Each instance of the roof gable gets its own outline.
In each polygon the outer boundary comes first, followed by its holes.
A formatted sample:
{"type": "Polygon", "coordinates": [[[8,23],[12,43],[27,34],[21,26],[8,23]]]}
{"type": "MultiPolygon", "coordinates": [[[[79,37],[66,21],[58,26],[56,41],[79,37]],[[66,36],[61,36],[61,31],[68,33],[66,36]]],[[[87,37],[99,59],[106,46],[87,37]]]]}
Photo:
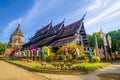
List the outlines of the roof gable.
{"type": "Polygon", "coordinates": [[[52,28],[52,23],[47,24],[49,25],[44,26],[39,30],[36,32],[32,39],[36,38],[42,35],[45,35],[50,28],[52,28]]]}
{"type": "Polygon", "coordinates": [[[66,37],[72,35],[74,35],[79,29],[80,31],[80,29],[82,25],[82,20],[78,20],[80,21],[77,21],[69,25],[68,25],[62,29],[62,33],[57,35],[56,39],[57,38],[59,38],[66,37]]]}
{"type": "Polygon", "coordinates": [[[45,37],[49,37],[54,35],[58,33],[62,28],[63,26],[64,28],[64,21],[62,21],[62,22],[49,29],[46,35],[45,36],[45,37]]]}

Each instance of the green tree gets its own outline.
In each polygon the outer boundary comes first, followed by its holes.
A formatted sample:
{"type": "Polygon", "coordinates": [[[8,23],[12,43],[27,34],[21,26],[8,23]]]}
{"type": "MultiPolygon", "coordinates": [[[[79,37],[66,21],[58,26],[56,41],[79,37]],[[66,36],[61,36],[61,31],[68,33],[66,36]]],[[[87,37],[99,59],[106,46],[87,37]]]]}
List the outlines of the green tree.
{"type": "Polygon", "coordinates": [[[94,39],[93,35],[89,34],[87,35],[90,47],[94,47],[94,39]]]}
{"type": "Polygon", "coordinates": [[[95,33],[91,35],[89,34],[87,35],[90,46],[91,47],[95,47],[95,39],[94,35],[96,35],[98,44],[99,49],[103,44],[103,41],[101,37],[99,32],[95,32],[95,33]]]}
{"type": "Polygon", "coordinates": [[[120,29],[116,30],[115,30],[107,33],[107,37],[109,34],[111,36],[112,44],[112,50],[113,52],[118,51],[119,51],[120,54],[120,29]]]}
{"type": "Polygon", "coordinates": [[[96,32],[95,34],[97,38],[98,45],[99,49],[103,44],[103,41],[101,37],[100,32],[96,32]]]}
{"type": "Polygon", "coordinates": [[[7,45],[7,43],[4,43],[0,42],[0,54],[2,54],[2,53],[5,49],[5,48],[7,45]]]}
{"type": "MultiPolygon", "coordinates": [[[[109,34],[111,36],[112,44],[112,50],[113,52],[118,51],[120,54],[120,29],[112,31],[111,31],[107,33],[106,34],[106,40],[109,34]]],[[[95,47],[95,42],[93,33],[92,35],[90,34],[87,35],[90,46],[91,47],[95,47]]],[[[98,43],[98,44],[99,49],[102,45],[103,47],[103,41],[101,37],[99,32],[95,32],[94,34],[96,35],[98,43]]],[[[107,47],[109,52],[109,45],[107,47]]]]}

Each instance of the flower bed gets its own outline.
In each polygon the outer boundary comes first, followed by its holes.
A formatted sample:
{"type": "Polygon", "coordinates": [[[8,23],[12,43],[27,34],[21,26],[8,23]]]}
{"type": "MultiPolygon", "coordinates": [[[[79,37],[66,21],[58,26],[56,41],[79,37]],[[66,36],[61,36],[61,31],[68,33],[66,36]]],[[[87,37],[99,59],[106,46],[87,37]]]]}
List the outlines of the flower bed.
{"type": "MultiPolygon", "coordinates": [[[[69,72],[77,72],[77,73],[81,72],[85,72],[86,74],[86,71],[92,70],[97,68],[98,67],[99,67],[110,64],[111,63],[86,63],[80,64],[82,63],[74,64],[73,64],[69,62],[65,63],[61,62],[57,63],[58,65],[56,68],[53,64],[53,63],[39,62],[33,62],[35,61],[31,62],[33,63],[23,62],[19,60],[6,60],[6,61],[16,64],[27,67],[28,68],[29,68],[38,72],[42,72],[53,73],[58,73],[56,72],[60,73],[67,72],[65,73],[69,72]],[[43,67],[44,66],[40,63],[44,63],[47,64],[43,67]]],[[[72,74],[74,73],[70,73],[72,74]]]]}

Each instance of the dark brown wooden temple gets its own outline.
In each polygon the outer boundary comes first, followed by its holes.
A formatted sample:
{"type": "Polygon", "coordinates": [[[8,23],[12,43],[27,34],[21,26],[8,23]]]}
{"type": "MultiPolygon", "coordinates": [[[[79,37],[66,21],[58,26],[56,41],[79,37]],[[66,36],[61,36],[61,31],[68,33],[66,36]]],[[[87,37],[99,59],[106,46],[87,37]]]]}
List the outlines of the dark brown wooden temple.
{"type": "Polygon", "coordinates": [[[34,36],[30,39],[28,43],[24,44],[24,46],[22,47],[26,48],[31,47],[29,46],[35,45],[39,47],[46,46],[50,46],[54,48],[57,47],[62,46],[68,43],[76,43],[82,45],[84,47],[88,47],[88,42],[86,32],[84,27],[83,18],[75,22],[73,22],[73,23],[66,26],[64,24],[64,20],[60,23],[54,26],[52,26],[52,22],[47,25],[42,27],[41,29],[36,32],[34,36]]]}

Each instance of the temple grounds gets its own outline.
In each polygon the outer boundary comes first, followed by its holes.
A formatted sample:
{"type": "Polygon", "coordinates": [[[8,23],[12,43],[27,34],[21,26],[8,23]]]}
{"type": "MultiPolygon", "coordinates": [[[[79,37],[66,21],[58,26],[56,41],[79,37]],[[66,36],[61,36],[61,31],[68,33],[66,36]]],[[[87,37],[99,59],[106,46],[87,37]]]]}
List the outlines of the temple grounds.
{"type": "MultiPolygon", "coordinates": [[[[40,66],[42,65],[37,62],[27,63],[29,62],[23,62],[15,60],[8,60],[6,61],[13,62],[11,63],[9,63],[5,61],[1,60],[0,61],[1,65],[0,68],[0,72],[3,74],[0,74],[0,79],[3,80],[22,80],[20,79],[25,80],[64,80],[62,79],[67,80],[119,80],[120,70],[120,63],[118,62],[114,62],[114,63],[109,65],[109,66],[100,67],[94,70],[90,70],[89,68],[89,72],[85,74],[79,74],[81,73],[76,74],[72,75],[74,74],[67,74],[67,75],[63,73],[62,74],[58,74],[56,73],[52,74],[44,73],[32,70],[28,70],[28,69],[14,64],[14,65],[12,63],[15,63],[19,64],[24,66],[27,65],[31,66],[31,68],[36,68],[35,65],[40,65],[39,68],[42,67],[40,66]]],[[[58,70],[59,72],[59,69],[55,69],[56,72],[58,70]]],[[[85,63],[89,65],[91,63],[85,63]]],[[[48,68],[43,68],[44,70],[48,68]]],[[[73,70],[71,73],[74,72],[73,70]]],[[[68,71],[67,69],[66,71],[68,71]]],[[[93,64],[94,66],[94,63],[93,64]]],[[[50,64],[49,65],[50,67],[50,64]]],[[[80,70],[79,71],[80,73],[80,70]]]]}

